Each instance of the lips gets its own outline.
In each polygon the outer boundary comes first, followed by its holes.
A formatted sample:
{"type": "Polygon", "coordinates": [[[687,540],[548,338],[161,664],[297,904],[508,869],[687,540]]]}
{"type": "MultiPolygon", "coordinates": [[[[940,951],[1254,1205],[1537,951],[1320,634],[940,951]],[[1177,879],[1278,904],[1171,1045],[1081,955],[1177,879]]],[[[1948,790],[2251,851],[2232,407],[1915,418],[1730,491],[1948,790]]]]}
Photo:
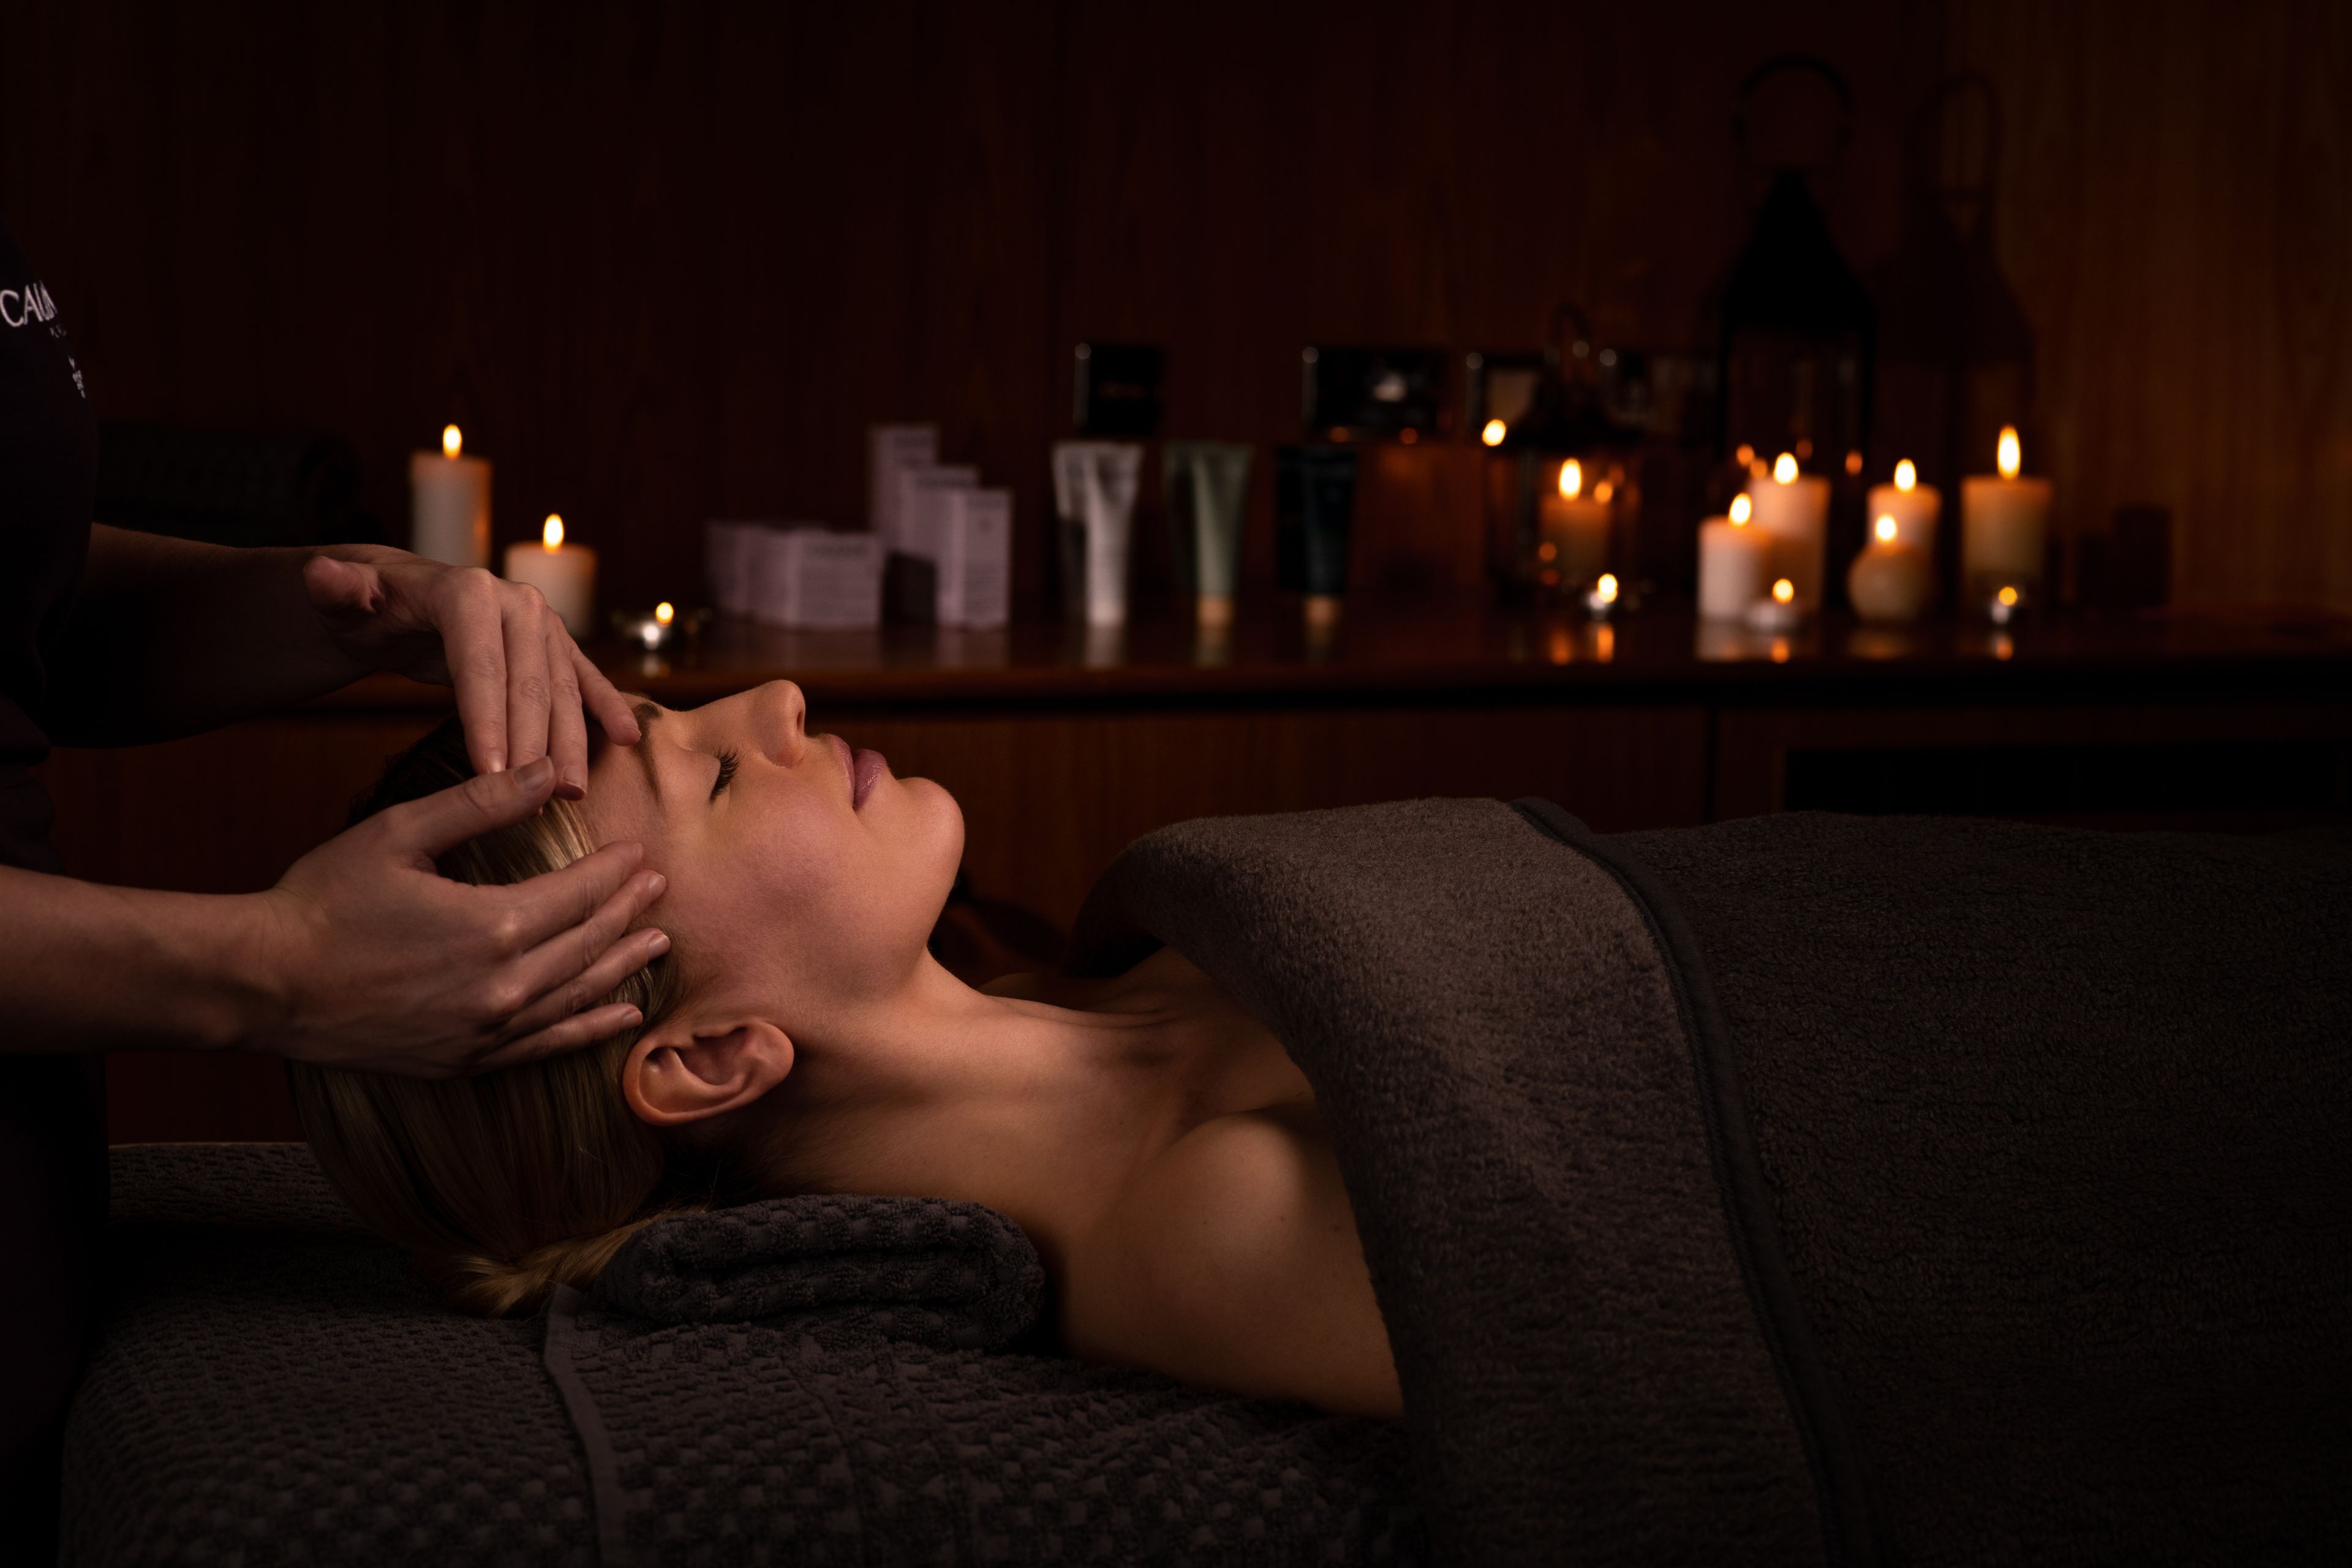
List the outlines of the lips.
{"type": "Polygon", "coordinates": [[[852,783],[854,808],[861,808],[877,784],[888,774],[888,763],[880,752],[870,750],[855,751],[852,783]]]}

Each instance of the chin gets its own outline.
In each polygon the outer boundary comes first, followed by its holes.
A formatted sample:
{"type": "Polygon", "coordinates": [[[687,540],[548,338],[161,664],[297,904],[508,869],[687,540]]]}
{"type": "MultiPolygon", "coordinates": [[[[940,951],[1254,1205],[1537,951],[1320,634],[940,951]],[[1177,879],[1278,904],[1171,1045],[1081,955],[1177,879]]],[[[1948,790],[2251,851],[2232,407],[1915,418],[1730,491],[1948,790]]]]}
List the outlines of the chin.
{"type": "Polygon", "coordinates": [[[943,905],[960,868],[964,846],[964,823],[960,805],[945,788],[930,779],[918,777],[902,781],[917,833],[923,838],[925,864],[937,871],[938,900],[943,905]]]}

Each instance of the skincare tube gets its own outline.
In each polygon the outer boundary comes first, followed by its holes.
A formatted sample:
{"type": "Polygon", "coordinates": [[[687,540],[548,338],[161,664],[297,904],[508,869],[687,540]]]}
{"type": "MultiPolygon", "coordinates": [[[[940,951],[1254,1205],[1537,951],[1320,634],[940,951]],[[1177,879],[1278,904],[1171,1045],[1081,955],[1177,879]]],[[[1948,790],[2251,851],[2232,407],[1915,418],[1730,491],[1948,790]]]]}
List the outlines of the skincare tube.
{"type": "Polygon", "coordinates": [[[1143,453],[1141,446],[1129,443],[1058,443],[1055,452],[1057,501],[1075,503],[1075,523],[1066,516],[1063,531],[1066,590],[1075,604],[1083,604],[1083,619],[1090,626],[1117,626],[1126,621],[1129,547],[1143,453]]]}
{"type": "Polygon", "coordinates": [[[1280,586],[1307,595],[1307,616],[1311,626],[1334,624],[1347,583],[1349,543],[1358,467],[1357,451],[1344,446],[1282,447],[1277,463],[1278,560],[1280,586]]]}
{"type": "Polygon", "coordinates": [[[1163,448],[1163,474],[1179,590],[1196,595],[1198,621],[1204,626],[1226,626],[1232,621],[1241,528],[1245,513],[1252,448],[1244,444],[1220,442],[1171,442],[1163,448]]]}

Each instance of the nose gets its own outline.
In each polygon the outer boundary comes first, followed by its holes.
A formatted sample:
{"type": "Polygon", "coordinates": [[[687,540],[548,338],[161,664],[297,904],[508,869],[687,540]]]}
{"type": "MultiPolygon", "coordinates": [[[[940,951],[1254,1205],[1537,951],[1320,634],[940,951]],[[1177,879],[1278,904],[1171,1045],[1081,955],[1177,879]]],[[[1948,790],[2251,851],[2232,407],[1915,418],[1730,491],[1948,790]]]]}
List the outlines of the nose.
{"type": "Polygon", "coordinates": [[[754,696],[757,733],[781,764],[796,767],[807,752],[806,704],[803,691],[793,681],[780,679],[762,684],[754,696]]]}

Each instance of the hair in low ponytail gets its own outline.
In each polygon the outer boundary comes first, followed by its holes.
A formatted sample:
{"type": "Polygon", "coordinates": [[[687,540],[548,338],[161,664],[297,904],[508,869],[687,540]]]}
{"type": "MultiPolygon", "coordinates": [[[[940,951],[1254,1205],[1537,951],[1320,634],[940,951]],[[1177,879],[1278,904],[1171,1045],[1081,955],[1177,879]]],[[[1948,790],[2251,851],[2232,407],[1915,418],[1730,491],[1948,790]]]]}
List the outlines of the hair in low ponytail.
{"type": "MultiPolygon", "coordinates": [[[[557,1284],[589,1285],[631,1234],[661,1215],[703,1206],[681,1186],[664,1142],[626,1108],[618,1078],[635,1039],[678,1004],[681,984],[675,952],[663,954],[603,1000],[635,1004],[644,1025],[580,1050],[467,1079],[431,1080],[290,1064],[289,1076],[307,1137],[327,1176],[364,1224],[410,1250],[422,1272],[455,1308],[491,1317],[534,1310],[557,1284]]],[[[505,884],[561,868],[592,851],[583,818],[573,803],[554,799],[535,817],[458,846],[439,859],[442,874],[472,884],[505,884]]],[[[471,777],[461,731],[453,719],[390,763],[379,783],[353,807],[353,821],[471,777]]]]}

